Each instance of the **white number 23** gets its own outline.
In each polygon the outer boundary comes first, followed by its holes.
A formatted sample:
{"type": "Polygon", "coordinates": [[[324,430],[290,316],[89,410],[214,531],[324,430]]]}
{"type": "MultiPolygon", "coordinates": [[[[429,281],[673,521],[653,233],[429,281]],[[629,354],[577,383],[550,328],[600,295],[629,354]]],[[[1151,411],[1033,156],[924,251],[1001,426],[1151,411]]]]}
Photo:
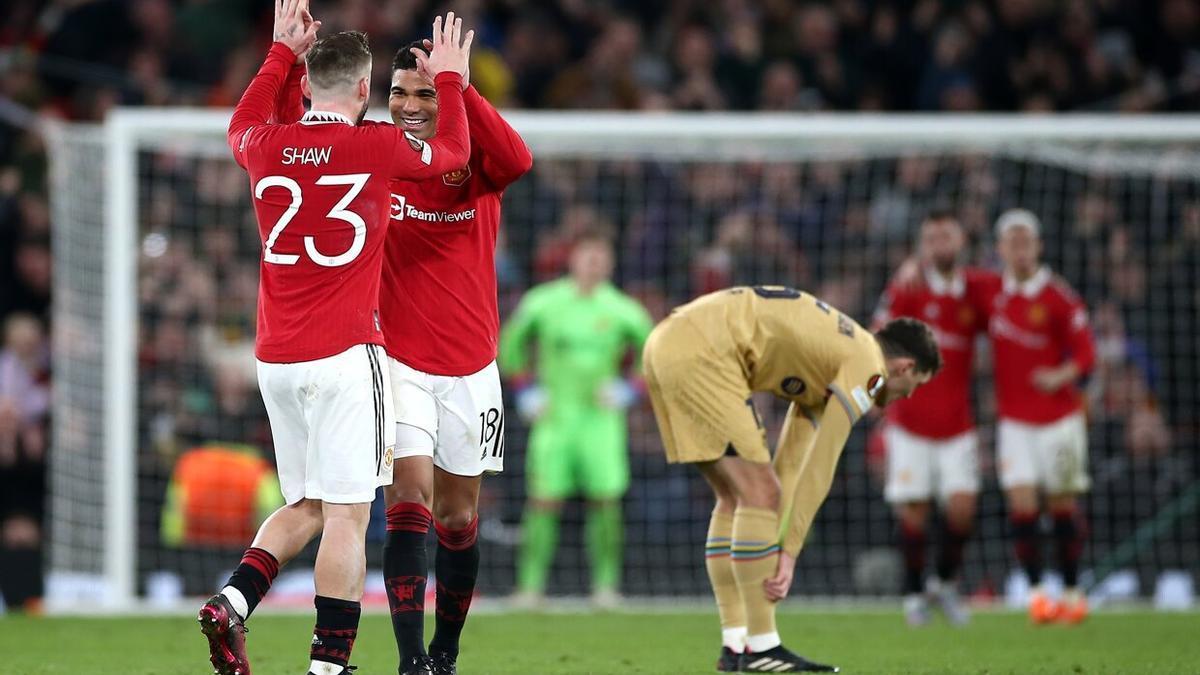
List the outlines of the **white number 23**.
{"type": "MultiPolygon", "coordinates": [[[[370,174],[330,175],[322,176],[316,180],[316,185],[346,185],[351,187],[326,215],[330,218],[341,220],[350,224],[354,231],[354,239],[347,251],[335,256],[328,256],[317,250],[314,236],[308,234],[304,238],[305,250],[310,259],[317,264],[326,267],[336,267],[348,264],[358,257],[364,247],[366,236],[366,224],[360,215],[346,208],[358,196],[370,178],[370,174]]],[[[300,255],[276,253],[273,249],[279,236],[296,215],[303,201],[301,186],[292,178],[276,175],[262,178],[256,183],[254,193],[256,198],[261,200],[266,190],[273,187],[280,187],[288,190],[292,200],[270,232],[264,247],[264,262],[285,265],[296,265],[300,255]]]]}

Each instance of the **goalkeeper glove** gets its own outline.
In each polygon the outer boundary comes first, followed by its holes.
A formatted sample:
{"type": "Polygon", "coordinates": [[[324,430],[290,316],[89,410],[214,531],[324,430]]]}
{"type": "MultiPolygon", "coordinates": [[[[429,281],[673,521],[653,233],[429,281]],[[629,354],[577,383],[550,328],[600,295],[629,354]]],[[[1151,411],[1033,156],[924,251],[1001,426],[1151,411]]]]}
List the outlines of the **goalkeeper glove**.
{"type": "Polygon", "coordinates": [[[619,378],[613,378],[599,387],[597,393],[597,403],[602,407],[613,410],[625,410],[638,400],[640,393],[638,388],[628,380],[619,378]]]}
{"type": "Polygon", "coordinates": [[[534,384],[518,390],[515,399],[517,411],[520,418],[528,424],[533,422],[544,414],[548,406],[548,398],[542,388],[534,384]]]}

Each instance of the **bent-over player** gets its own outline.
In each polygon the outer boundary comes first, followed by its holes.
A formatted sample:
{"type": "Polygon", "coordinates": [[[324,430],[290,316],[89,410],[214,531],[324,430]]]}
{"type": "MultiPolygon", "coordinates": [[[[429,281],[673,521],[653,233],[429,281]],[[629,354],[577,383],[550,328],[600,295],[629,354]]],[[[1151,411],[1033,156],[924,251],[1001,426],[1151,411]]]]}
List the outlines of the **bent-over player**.
{"type": "Polygon", "coordinates": [[[643,368],[669,463],[694,463],[713,489],[716,500],[705,548],[706,565],[720,612],[723,644],[717,670],[749,672],[837,672],[836,667],[813,663],[783,647],[775,625],[775,602],[785,597],[791,584],[794,564],[812,519],[830,488],[836,464],[853,424],[873,406],[908,396],[942,367],[933,332],[924,323],[907,318],[891,321],[873,335],[834,308],[806,293],[785,287],[738,287],[706,295],[677,309],[652,332],[644,351],[643,368]],[[773,465],[762,424],[751,399],[753,392],[770,392],[791,402],[773,465]]]}

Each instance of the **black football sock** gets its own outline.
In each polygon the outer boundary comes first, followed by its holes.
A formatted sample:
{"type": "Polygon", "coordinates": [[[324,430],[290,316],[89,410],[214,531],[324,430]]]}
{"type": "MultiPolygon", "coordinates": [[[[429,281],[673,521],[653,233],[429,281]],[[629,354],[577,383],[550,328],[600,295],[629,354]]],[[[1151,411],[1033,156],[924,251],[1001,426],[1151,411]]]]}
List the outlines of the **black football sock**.
{"type": "Polygon", "coordinates": [[[957,577],[964,555],[965,546],[970,534],[970,530],[960,529],[946,523],[943,527],[941,534],[940,550],[937,565],[937,574],[939,579],[943,581],[952,581],[957,577]]]}
{"type": "Polygon", "coordinates": [[[924,529],[913,528],[902,520],[899,524],[898,546],[904,561],[905,574],[904,578],[905,584],[904,593],[910,594],[922,593],[924,589],[923,578],[926,561],[926,551],[927,537],[924,529]]]}
{"type": "MultiPolygon", "coordinates": [[[[264,549],[252,547],[246,550],[240,563],[227,582],[227,586],[236,589],[244,598],[246,605],[246,611],[242,619],[246,621],[268,591],[279,570],[279,564],[274,555],[264,549]]],[[[241,612],[238,601],[232,601],[236,611],[241,612]]]]}
{"type": "Polygon", "coordinates": [[[414,656],[425,654],[424,633],[424,621],[427,563],[426,536],[431,523],[431,514],[424,505],[412,502],[403,502],[387,508],[387,533],[383,551],[383,569],[394,635],[402,663],[408,663],[414,656]]]}
{"type": "Polygon", "coordinates": [[[430,645],[430,651],[444,652],[456,657],[459,651],[459,641],[469,610],[478,574],[480,557],[478,542],[478,515],[467,527],[460,529],[449,529],[435,522],[438,538],[438,547],[435,563],[435,571],[437,579],[435,633],[430,645]]]}
{"type": "Polygon", "coordinates": [[[1063,579],[1064,586],[1070,590],[1078,585],[1079,565],[1083,547],[1085,530],[1081,516],[1075,509],[1053,512],[1053,531],[1059,566],[1063,579]]]}
{"type": "Polygon", "coordinates": [[[314,602],[317,612],[317,617],[310,652],[310,660],[331,663],[345,668],[348,664],[357,632],[362,607],[359,602],[317,595],[314,602]]]}
{"type": "Polygon", "coordinates": [[[1042,574],[1041,535],[1039,528],[1039,513],[1015,513],[1010,517],[1014,544],[1014,551],[1017,559],[1026,572],[1030,585],[1035,586],[1040,585],[1042,574]]]}

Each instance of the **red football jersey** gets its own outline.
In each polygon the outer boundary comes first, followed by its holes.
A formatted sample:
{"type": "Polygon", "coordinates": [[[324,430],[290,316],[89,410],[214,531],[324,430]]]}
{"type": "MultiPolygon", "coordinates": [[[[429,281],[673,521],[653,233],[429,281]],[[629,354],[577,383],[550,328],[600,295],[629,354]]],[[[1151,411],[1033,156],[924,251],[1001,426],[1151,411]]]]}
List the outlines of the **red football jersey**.
{"type": "Polygon", "coordinates": [[[386,239],[381,305],[387,353],[415,370],[437,375],[464,376],[480,371],[496,358],[499,327],[495,254],[503,190],[532,167],[532,155],[520,136],[472,86],[464,94],[472,148],[470,162],[438,177],[421,181],[396,180],[391,183],[391,215],[393,222],[386,239]]]}
{"type": "Polygon", "coordinates": [[[1073,383],[1049,394],[1040,391],[1033,385],[1033,372],[1039,368],[1060,366],[1067,358],[1074,360],[1081,374],[1089,372],[1094,362],[1095,348],[1085,305],[1064,281],[1056,277],[1047,268],[1043,268],[1023,284],[1008,276],[994,286],[989,331],[992,342],[998,412],[999,417],[1032,424],[1048,424],[1080,410],[1082,403],[1079,388],[1073,383]]]}
{"type": "Polygon", "coordinates": [[[898,317],[911,317],[923,321],[933,329],[943,360],[943,368],[930,382],[918,388],[910,398],[897,401],[887,407],[888,419],[912,434],[931,439],[948,439],[972,429],[974,424],[971,408],[971,375],[976,335],[986,330],[987,322],[985,304],[989,279],[999,278],[994,273],[978,269],[959,269],[952,280],[948,280],[931,270],[925,270],[925,283],[910,289],[892,283],[885,292],[874,320],[876,327],[898,317]]]}
{"type": "Polygon", "coordinates": [[[402,177],[418,179],[439,176],[464,164],[470,152],[459,74],[441,73],[436,82],[441,108],[437,139],[425,144],[389,124],[367,123],[358,124],[339,114],[313,110],[295,124],[274,124],[279,96],[296,57],[288,47],[276,42],[233,112],[227,139],[237,161],[249,173],[255,210],[264,249],[260,270],[256,355],[260,360],[279,363],[309,361],[335,355],[356,344],[384,344],[379,314],[379,288],[385,229],[389,222],[389,180],[402,177]]]}

